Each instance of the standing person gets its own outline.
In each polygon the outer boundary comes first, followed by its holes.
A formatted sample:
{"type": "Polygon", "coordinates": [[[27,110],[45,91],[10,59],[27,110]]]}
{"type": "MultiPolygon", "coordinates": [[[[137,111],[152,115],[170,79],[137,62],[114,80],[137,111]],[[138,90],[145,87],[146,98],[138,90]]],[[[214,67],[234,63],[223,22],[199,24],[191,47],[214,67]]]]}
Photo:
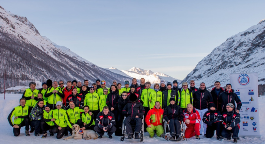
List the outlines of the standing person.
{"type": "Polygon", "coordinates": [[[55,125],[55,129],[56,128],[54,132],[57,133],[56,139],[61,139],[67,130],[67,126],[72,127],[68,119],[68,117],[66,113],[66,110],[62,109],[62,103],[63,102],[59,101],[56,104],[56,109],[53,110],[52,115],[55,125]]]}
{"type": "Polygon", "coordinates": [[[164,118],[169,125],[170,129],[171,140],[175,140],[179,141],[181,140],[180,133],[180,125],[183,119],[183,114],[181,109],[177,104],[176,106],[175,98],[170,98],[170,105],[165,108],[164,114],[164,118]]]}
{"type": "Polygon", "coordinates": [[[105,106],[107,106],[106,102],[108,94],[108,90],[106,87],[103,92],[105,93],[102,95],[100,95],[99,105],[100,107],[100,113],[102,111],[105,106]]]}
{"type": "Polygon", "coordinates": [[[234,112],[234,109],[235,107],[233,103],[228,103],[226,106],[226,110],[223,114],[222,116],[223,124],[223,128],[224,126],[222,133],[222,135],[223,137],[228,139],[229,141],[231,138],[231,134],[233,134],[234,143],[237,143],[238,136],[240,125],[240,114],[236,112],[234,112]]]}
{"type": "Polygon", "coordinates": [[[90,87],[88,87],[89,88],[88,90],[87,87],[86,85],[83,85],[81,90],[79,94],[80,97],[84,100],[86,95],[88,94],[86,93],[90,93],[89,92],[90,87]]]}
{"type": "Polygon", "coordinates": [[[25,105],[29,107],[29,112],[30,114],[31,110],[35,104],[38,100],[38,95],[39,91],[34,87],[36,87],[36,83],[34,82],[30,82],[29,85],[30,88],[26,89],[23,94],[22,97],[23,98],[25,98],[26,102],[26,104],[25,105]]]}
{"type": "Polygon", "coordinates": [[[120,90],[123,91],[124,91],[128,93],[130,91],[129,82],[130,81],[125,81],[125,87],[120,90]]]}
{"type": "Polygon", "coordinates": [[[101,88],[101,84],[100,79],[97,79],[96,81],[97,89],[101,88]]]}
{"type": "Polygon", "coordinates": [[[162,95],[163,95],[159,88],[159,84],[156,83],[154,86],[154,91],[152,91],[149,97],[149,103],[150,101],[149,109],[153,108],[155,106],[155,102],[158,102],[156,101],[160,102],[161,105],[163,105],[163,99],[162,95]]]}
{"type": "Polygon", "coordinates": [[[207,123],[206,138],[211,138],[214,136],[214,132],[216,129],[217,140],[221,140],[222,139],[221,134],[221,128],[222,116],[220,112],[216,110],[215,105],[214,103],[210,103],[209,105],[209,109],[203,116],[203,121],[206,125],[207,123]]]}
{"type": "Polygon", "coordinates": [[[194,109],[192,104],[188,104],[186,109],[183,111],[184,117],[183,121],[184,121],[187,127],[185,131],[185,138],[190,138],[194,136],[196,136],[196,139],[200,139],[199,134],[200,136],[200,121],[201,119],[198,111],[194,109]]]}
{"type": "MultiPolygon", "coordinates": [[[[147,116],[146,115],[150,109],[149,108],[150,104],[149,99],[152,92],[153,90],[154,92],[154,90],[150,88],[151,84],[150,82],[146,82],[145,87],[146,85],[146,89],[143,89],[141,97],[142,103],[143,101],[143,106],[145,110],[145,115],[143,116],[147,116]]],[[[147,127],[146,123],[145,122],[144,127],[145,131],[147,127]]]]}
{"type": "Polygon", "coordinates": [[[84,104],[84,100],[79,94],[78,96],[77,89],[78,88],[73,88],[73,93],[67,97],[66,102],[66,109],[70,108],[69,107],[69,103],[72,102],[74,103],[76,107],[78,107],[83,108],[84,104]]]}
{"type": "Polygon", "coordinates": [[[94,93],[94,89],[92,86],[90,89],[90,93],[87,93],[87,96],[86,94],[84,102],[85,106],[87,106],[85,105],[89,106],[90,111],[95,115],[96,115],[98,114],[100,109],[99,108],[99,98],[100,98],[98,94],[95,92],[94,93]]]}
{"type": "Polygon", "coordinates": [[[187,109],[187,104],[191,103],[192,105],[193,103],[193,95],[191,90],[189,89],[188,88],[188,84],[187,82],[183,82],[182,85],[182,90],[181,88],[180,93],[178,99],[178,104],[183,111],[186,107],[187,109]]]}
{"type": "Polygon", "coordinates": [[[135,122],[136,123],[135,128],[135,132],[134,130],[135,135],[135,139],[139,139],[140,138],[139,134],[142,127],[142,119],[145,112],[144,113],[144,109],[141,103],[139,102],[137,102],[137,96],[133,94],[129,97],[130,102],[125,105],[123,109],[123,115],[126,115],[126,119],[125,119],[124,123],[126,127],[126,132],[128,135],[128,139],[131,139],[133,136],[133,130],[131,124],[131,122],[135,122]]]}
{"type": "Polygon", "coordinates": [[[77,86],[77,80],[73,80],[72,83],[72,85],[75,89],[77,86]]]}
{"type": "Polygon", "coordinates": [[[117,130],[115,131],[119,131],[117,133],[118,136],[122,136],[122,125],[124,118],[125,115],[123,115],[122,111],[125,106],[129,101],[129,99],[126,92],[123,92],[121,96],[118,101],[118,107],[119,113],[118,111],[119,115],[118,113],[117,126],[116,125],[117,130]]]}
{"type": "Polygon", "coordinates": [[[137,82],[137,79],[135,78],[132,79],[132,84],[130,85],[135,85],[133,86],[138,87],[139,86],[137,82]]]}
{"type": "Polygon", "coordinates": [[[112,134],[116,131],[115,122],[115,117],[113,113],[109,111],[109,110],[108,106],[106,106],[102,109],[104,110],[97,115],[95,126],[94,129],[98,134],[100,136],[97,138],[102,138],[102,136],[103,136],[105,132],[107,132],[110,139],[112,139],[112,134]]]}
{"type": "Polygon", "coordinates": [[[101,87],[97,89],[97,92],[95,92],[99,95],[102,95],[103,93],[103,91],[106,87],[107,89],[106,85],[106,81],[104,80],[102,80],[101,83],[101,87]]]}
{"type": "Polygon", "coordinates": [[[164,110],[161,107],[159,102],[156,102],[155,105],[155,107],[150,110],[147,114],[145,118],[145,122],[147,125],[148,126],[147,129],[146,129],[152,139],[154,136],[156,130],[156,134],[159,138],[164,132],[164,130],[162,125],[163,119],[164,110]]]}
{"type": "Polygon", "coordinates": [[[62,102],[62,98],[64,98],[64,97],[63,93],[59,90],[57,81],[54,81],[52,85],[54,86],[50,88],[49,88],[46,94],[45,93],[45,97],[49,98],[48,99],[48,101],[47,101],[50,106],[51,109],[56,109],[56,104],[59,100],[60,101],[62,102]]]}
{"type": "MultiPolygon", "coordinates": [[[[146,88],[145,85],[145,80],[146,79],[142,78],[140,80],[140,86],[136,88],[136,92],[140,95],[138,96],[141,96],[142,92],[142,90],[146,88]]],[[[141,99],[142,98],[140,98],[140,99],[141,99]]]]}
{"type": "MultiPolygon", "coordinates": [[[[97,94],[98,90],[97,87],[98,87],[96,83],[94,83],[93,82],[92,87],[94,87],[94,90],[97,94]]],[[[89,90],[89,89],[88,88],[88,90],[89,90]]]]}
{"type": "Polygon", "coordinates": [[[121,83],[118,83],[117,86],[117,88],[119,92],[119,95],[120,97],[123,92],[121,87],[122,87],[121,83]]]}
{"type": "Polygon", "coordinates": [[[141,102],[140,99],[140,97],[138,93],[137,93],[135,88],[133,84],[130,89],[129,93],[127,93],[128,95],[126,96],[130,97],[131,94],[135,94],[137,97],[137,102],[141,102]]]}
{"type": "Polygon", "coordinates": [[[113,80],[113,84],[111,84],[117,86],[117,81],[115,80],[113,80]]]}
{"type": "MultiPolygon", "coordinates": [[[[163,109],[167,107],[169,104],[170,106],[170,99],[172,96],[171,97],[172,89],[172,85],[169,81],[167,84],[167,90],[163,92],[163,103],[162,107],[163,109]]],[[[176,102],[176,96],[173,96],[173,99],[174,97],[176,102]]]]}
{"type": "Polygon", "coordinates": [[[164,92],[165,90],[166,92],[167,86],[166,88],[165,81],[163,80],[161,80],[160,85],[160,91],[164,92]]]}
{"type": "Polygon", "coordinates": [[[171,96],[176,98],[176,103],[179,103],[177,100],[180,95],[180,90],[182,90],[178,88],[178,82],[179,81],[175,80],[173,82],[172,93],[171,91],[171,96]]]}
{"type": "Polygon", "coordinates": [[[84,84],[87,88],[88,90],[89,86],[89,82],[86,78],[86,80],[84,80],[84,84]]]}
{"type": "Polygon", "coordinates": [[[227,84],[226,87],[225,92],[221,93],[220,98],[219,103],[221,107],[221,113],[226,112],[226,106],[228,103],[232,103],[235,107],[235,103],[237,103],[237,107],[234,110],[238,113],[239,113],[239,109],[240,111],[242,105],[241,101],[238,97],[236,93],[235,94],[233,88],[232,90],[232,86],[231,84],[227,84]]]}
{"type": "Polygon", "coordinates": [[[173,81],[173,86],[172,90],[177,91],[181,90],[178,88],[178,81],[176,80],[173,81]]]}
{"type": "Polygon", "coordinates": [[[69,98],[67,97],[71,95],[74,87],[72,85],[71,81],[67,81],[67,86],[64,88],[62,92],[63,92],[64,96],[63,101],[63,103],[66,107],[66,99],[69,98]]]}
{"type": "MultiPolygon", "coordinates": [[[[207,90],[204,82],[203,81],[200,85],[200,86],[199,90],[195,92],[193,97],[194,99],[194,103],[193,103],[196,110],[199,112],[200,116],[203,116],[208,110],[208,105],[211,103],[213,103],[213,100],[211,95],[209,91],[207,90]]],[[[206,138],[206,125],[207,124],[203,123],[202,118],[204,117],[201,117],[201,122],[200,120],[201,124],[200,122],[201,127],[200,130],[202,136],[202,133],[203,131],[206,138]]]]}
{"type": "Polygon", "coordinates": [[[45,109],[43,112],[43,118],[41,122],[41,129],[42,129],[44,133],[42,137],[42,138],[46,138],[47,136],[47,130],[49,130],[50,134],[50,136],[53,136],[54,135],[52,129],[53,131],[54,123],[55,119],[52,118],[52,111],[51,111],[49,106],[47,105],[46,104],[45,109]]]}
{"type": "Polygon", "coordinates": [[[45,82],[42,83],[42,87],[43,88],[39,89],[39,93],[41,93],[43,97],[43,99],[47,101],[47,98],[44,96],[47,91],[47,83],[45,82]]]}
{"type": "Polygon", "coordinates": [[[213,101],[215,105],[217,110],[220,111],[221,111],[221,106],[219,104],[219,100],[220,94],[224,92],[224,90],[221,86],[220,82],[218,81],[216,81],[214,85],[216,86],[212,89],[211,94],[213,98],[213,101]]]}
{"type": "Polygon", "coordinates": [[[195,87],[195,82],[196,81],[192,80],[190,82],[190,91],[191,89],[193,96],[195,92],[198,91],[198,88],[195,87]]]}
{"type": "Polygon", "coordinates": [[[52,87],[52,82],[53,84],[52,80],[48,79],[46,82],[47,86],[47,90],[48,89],[52,87]]]}
{"type": "Polygon", "coordinates": [[[20,128],[24,126],[25,126],[25,132],[26,136],[30,136],[29,131],[29,107],[25,105],[26,101],[26,99],[25,98],[21,98],[20,101],[20,105],[14,108],[11,112],[8,117],[8,121],[9,123],[13,128],[13,132],[14,136],[19,136],[20,134],[20,128]],[[13,119],[14,116],[14,121],[13,119]]]}
{"type": "Polygon", "coordinates": [[[65,81],[61,80],[59,82],[59,90],[62,91],[63,91],[64,87],[65,89],[64,85],[64,82],[65,81]]]}
{"type": "Polygon", "coordinates": [[[35,129],[35,136],[39,136],[41,132],[41,121],[43,116],[44,104],[43,100],[41,99],[40,99],[37,104],[34,108],[33,107],[30,114],[30,118],[32,122],[31,124],[33,128],[34,127],[35,129]]]}
{"type": "Polygon", "coordinates": [[[77,85],[76,89],[77,87],[77,92],[79,95],[82,88],[82,84],[79,80],[78,82],[77,85]]]}
{"type": "Polygon", "coordinates": [[[95,120],[94,116],[95,117],[93,113],[89,111],[89,106],[85,105],[87,106],[84,106],[84,112],[81,113],[81,117],[82,123],[80,127],[81,129],[86,130],[94,130],[95,125],[95,121],[94,118],[95,120]]]}

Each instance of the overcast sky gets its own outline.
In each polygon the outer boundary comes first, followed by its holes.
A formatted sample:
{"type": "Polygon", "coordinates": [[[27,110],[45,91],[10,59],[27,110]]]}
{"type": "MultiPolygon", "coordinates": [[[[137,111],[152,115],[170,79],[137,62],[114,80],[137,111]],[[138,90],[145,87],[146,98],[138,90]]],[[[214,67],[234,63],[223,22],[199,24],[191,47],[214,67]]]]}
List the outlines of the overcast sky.
{"type": "Polygon", "coordinates": [[[0,5],[10,12],[18,15],[27,17],[35,26],[39,30],[40,34],[47,37],[59,45],[66,46],[79,55],[91,62],[103,68],[115,67],[121,70],[127,70],[133,67],[138,67],[158,72],[162,72],[179,79],[183,79],[196,65],[199,61],[228,38],[256,24],[261,20],[265,18],[265,13],[264,9],[265,1],[261,0],[249,1],[251,0],[224,0],[220,1],[206,0],[189,0],[185,1],[181,0],[133,0],[129,1],[121,0],[54,0],[1,0],[0,5]]]}

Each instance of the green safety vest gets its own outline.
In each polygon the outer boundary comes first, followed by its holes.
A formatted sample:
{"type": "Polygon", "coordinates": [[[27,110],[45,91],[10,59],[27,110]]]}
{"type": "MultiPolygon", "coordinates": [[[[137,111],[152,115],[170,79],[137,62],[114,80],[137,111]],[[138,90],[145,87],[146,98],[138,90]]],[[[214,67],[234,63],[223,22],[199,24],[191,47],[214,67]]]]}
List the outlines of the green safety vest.
{"type": "Polygon", "coordinates": [[[20,104],[19,106],[15,107],[12,112],[9,118],[9,119],[13,125],[19,125],[23,122],[24,118],[18,118],[13,120],[13,117],[26,116],[27,116],[29,111],[29,107],[25,105],[23,108],[20,104]]]}
{"type": "Polygon", "coordinates": [[[58,126],[63,128],[64,127],[70,126],[69,127],[71,128],[72,127],[68,119],[66,112],[66,110],[62,109],[54,109],[52,113],[53,116],[51,117],[55,118],[55,122],[58,126]]]}
{"type": "Polygon", "coordinates": [[[47,89],[43,89],[39,92],[43,95],[43,99],[47,101],[48,99],[49,98],[45,97],[45,95],[47,91],[47,89]]]}
{"type": "Polygon", "coordinates": [[[155,92],[157,91],[153,90],[149,96],[149,100],[151,100],[149,107],[150,109],[154,108],[156,100],[157,101],[161,102],[160,103],[160,105],[164,105],[162,104],[163,100],[163,95],[162,91],[155,92]]]}
{"type": "Polygon", "coordinates": [[[100,95],[99,105],[100,107],[100,111],[102,111],[105,105],[106,106],[107,106],[106,101],[108,95],[100,95]]]}
{"type": "MultiPolygon", "coordinates": [[[[53,94],[48,97],[48,103],[51,104],[55,104],[59,101],[63,102],[62,101],[62,98],[56,93],[53,94]]],[[[56,88],[52,87],[49,89],[48,89],[47,93],[51,93],[54,91],[52,90],[57,90],[57,91],[62,93],[62,90],[61,92],[59,87],[56,88]]]]}
{"type": "MultiPolygon", "coordinates": [[[[24,97],[31,97],[33,93],[34,97],[38,97],[38,95],[39,91],[36,89],[33,91],[29,88],[25,90],[24,97]]],[[[33,107],[36,102],[36,100],[34,99],[28,99],[30,100],[26,100],[26,104],[24,105],[31,107],[33,107]]]]}
{"type": "Polygon", "coordinates": [[[70,108],[67,110],[67,114],[69,118],[70,123],[75,124],[80,118],[80,113],[83,112],[84,112],[84,110],[79,108],[80,107],[76,107],[73,109],[70,108]]]}
{"type": "Polygon", "coordinates": [[[186,91],[183,89],[181,89],[181,91],[178,97],[178,103],[181,109],[182,108],[187,108],[187,104],[191,103],[192,104],[193,104],[193,100],[192,91],[188,89],[186,91]]]}
{"type": "MultiPolygon", "coordinates": [[[[104,94],[104,92],[103,92],[106,87],[104,89],[102,88],[97,89],[97,93],[99,96],[104,94]]],[[[107,87],[108,91],[108,95],[110,93],[110,89],[108,88],[107,87]]]]}
{"type": "MultiPolygon", "coordinates": [[[[46,119],[52,119],[52,111],[49,111],[49,113],[44,110],[43,111],[43,118],[46,119]]],[[[50,126],[54,126],[54,122],[52,121],[47,121],[46,123],[50,126]]]]}
{"type": "Polygon", "coordinates": [[[97,110],[99,110],[99,96],[98,94],[94,92],[93,94],[91,93],[87,93],[85,97],[84,104],[84,106],[88,105],[90,110],[92,111],[97,110]]]}
{"type": "Polygon", "coordinates": [[[149,99],[151,92],[155,90],[152,89],[150,88],[148,89],[144,89],[142,90],[141,99],[143,102],[143,106],[145,107],[149,107],[150,104],[149,99]]]}
{"type": "Polygon", "coordinates": [[[124,91],[128,93],[129,91],[130,93],[130,88],[125,88],[125,87],[121,89],[123,93],[124,91]]]}
{"type": "Polygon", "coordinates": [[[81,119],[82,117],[82,122],[88,124],[92,121],[91,120],[93,121],[91,125],[95,125],[95,121],[92,119],[92,115],[91,117],[89,113],[82,113],[81,119]]]}

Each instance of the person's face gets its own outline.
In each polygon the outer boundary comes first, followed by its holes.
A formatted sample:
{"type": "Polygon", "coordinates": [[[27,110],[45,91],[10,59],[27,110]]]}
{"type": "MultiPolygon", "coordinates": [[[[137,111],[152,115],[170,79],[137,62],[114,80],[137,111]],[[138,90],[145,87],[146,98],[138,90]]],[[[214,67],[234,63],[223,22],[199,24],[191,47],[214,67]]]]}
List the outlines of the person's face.
{"type": "Polygon", "coordinates": [[[76,95],[77,93],[77,89],[73,89],[73,94],[76,95]]]}
{"type": "Polygon", "coordinates": [[[105,88],[105,84],[101,84],[101,87],[104,88],[105,88]]]}
{"type": "Polygon", "coordinates": [[[133,79],[132,82],[134,85],[138,82],[137,81],[136,79],[133,79]]]}
{"type": "Polygon", "coordinates": [[[210,110],[214,111],[215,109],[215,107],[210,107],[210,110]]]}
{"type": "Polygon", "coordinates": [[[94,88],[90,88],[90,93],[94,93],[94,88]]]}
{"type": "Polygon", "coordinates": [[[86,91],[87,89],[87,87],[86,86],[82,86],[82,91],[86,91]]]}
{"type": "Polygon", "coordinates": [[[177,83],[173,83],[174,88],[175,87],[178,87],[178,84],[177,83]]]}
{"type": "Polygon", "coordinates": [[[120,88],[121,90],[121,84],[120,84],[117,86],[119,90],[120,88]]]}
{"type": "Polygon", "coordinates": [[[201,90],[205,90],[205,86],[206,87],[204,83],[202,83],[201,82],[200,87],[201,90]]]}
{"type": "Polygon", "coordinates": [[[227,85],[226,88],[229,92],[231,89],[231,85],[227,85]]]}
{"type": "Polygon", "coordinates": [[[135,90],[135,88],[131,88],[131,92],[134,92],[135,90]]]}
{"type": "Polygon", "coordinates": [[[50,110],[50,108],[49,107],[45,107],[45,110],[48,114],[50,110]]]}
{"type": "Polygon", "coordinates": [[[186,85],[184,85],[181,87],[185,90],[187,90],[188,86],[186,85]]]}
{"type": "Polygon", "coordinates": [[[190,82],[190,86],[193,87],[195,86],[195,82],[190,82]]]}
{"type": "Polygon", "coordinates": [[[113,85],[117,85],[117,82],[113,82],[113,85]]]}
{"type": "Polygon", "coordinates": [[[127,98],[127,93],[122,93],[122,98],[125,99],[127,98]]]}
{"type": "Polygon", "coordinates": [[[81,81],[80,83],[79,81],[77,84],[78,87],[81,87],[82,85],[81,81]]]}
{"type": "Polygon", "coordinates": [[[160,104],[161,103],[157,102],[155,104],[156,109],[159,109],[160,108],[160,104]]]}
{"type": "Polygon", "coordinates": [[[146,88],[149,89],[150,88],[150,84],[145,84],[146,88]]]}
{"type": "Polygon", "coordinates": [[[96,84],[99,85],[100,85],[100,81],[96,81],[96,84]]]}
{"type": "Polygon", "coordinates": [[[25,100],[21,100],[20,103],[21,106],[25,106],[25,100]]]}
{"type": "Polygon", "coordinates": [[[74,109],[75,108],[75,104],[73,102],[69,102],[71,103],[69,104],[71,109],[74,109]]]}
{"type": "Polygon", "coordinates": [[[145,79],[141,79],[140,81],[142,85],[145,84],[145,79]]]}
{"type": "Polygon", "coordinates": [[[193,109],[193,107],[190,103],[187,107],[188,112],[191,112],[193,109]]]}
{"type": "Polygon", "coordinates": [[[228,112],[234,111],[232,110],[234,109],[229,106],[226,106],[227,113],[228,112]]]}
{"type": "Polygon", "coordinates": [[[116,90],[115,86],[111,86],[111,90],[113,91],[117,91],[116,90]]]}
{"type": "Polygon", "coordinates": [[[72,87],[72,83],[70,82],[68,82],[67,85],[68,88],[71,88],[72,87]]]}
{"type": "Polygon", "coordinates": [[[175,103],[175,101],[171,100],[170,103],[172,105],[176,104],[175,103]]]}
{"type": "Polygon", "coordinates": [[[125,87],[128,88],[130,86],[127,84],[125,84],[125,87]]]}
{"type": "Polygon", "coordinates": [[[39,107],[41,107],[41,109],[44,105],[44,103],[45,102],[42,101],[38,102],[39,107]]]}
{"type": "Polygon", "coordinates": [[[167,89],[171,90],[172,86],[171,88],[171,85],[167,85],[167,89]]]}
{"type": "Polygon", "coordinates": [[[163,83],[162,82],[161,87],[165,87],[165,84],[163,83]]]}
{"type": "Polygon", "coordinates": [[[88,81],[84,81],[84,85],[87,86],[89,85],[89,82],[88,81]]]}
{"type": "Polygon", "coordinates": [[[105,114],[106,116],[109,112],[109,109],[103,109],[104,116],[105,114]]]}
{"type": "Polygon", "coordinates": [[[58,87],[58,82],[54,81],[53,83],[53,87],[56,88],[58,87]]]}
{"type": "Polygon", "coordinates": [[[35,89],[36,85],[32,84],[30,86],[31,89],[35,89]]]}
{"type": "Polygon", "coordinates": [[[61,105],[57,105],[57,107],[56,105],[57,109],[61,109],[61,105]]]}
{"type": "Polygon", "coordinates": [[[155,89],[159,89],[159,85],[157,85],[156,84],[155,89]]]}
{"type": "Polygon", "coordinates": [[[60,81],[59,84],[60,87],[63,87],[64,86],[64,82],[62,81],[60,81]]]}
{"type": "Polygon", "coordinates": [[[87,113],[89,112],[89,108],[88,107],[84,107],[84,112],[87,113]]]}
{"type": "Polygon", "coordinates": [[[108,90],[105,90],[103,91],[105,96],[106,95],[108,94],[108,90]]]}
{"type": "Polygon", "coordinates": [[[75,82],[74,81],[72,85],[75,87],[77,86],[77,83],[75,82]]]}
{"type": "Polygon", "coordinates": [[[220,83],[215,83],[215,85],[216,89],[220,89],[221,85],[220,83]]]}
{"type": "Polygon", "coordinates": [[[97,85],[93,85],[94,89],[97,89],[97,85]]]}
{"type": "Polygon", "coordinates": [[[47,85],[45,83],[42,87],[43,89],[47,89],[47,85]]]}
{"type": "Polygon", "coordinates": [[[40,92],[38,95],[38,99],[42,99],[43,97],[43,96],[40,92]]]}

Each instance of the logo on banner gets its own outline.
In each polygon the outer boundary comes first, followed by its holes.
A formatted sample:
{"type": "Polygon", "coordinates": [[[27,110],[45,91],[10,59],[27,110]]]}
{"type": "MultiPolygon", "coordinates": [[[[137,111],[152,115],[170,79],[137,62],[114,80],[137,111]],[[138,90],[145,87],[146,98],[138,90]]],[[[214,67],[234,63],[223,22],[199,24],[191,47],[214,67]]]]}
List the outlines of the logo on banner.
{"type": "Polygon", "coordinates": [[[256,132],[257,132],[257,127],[253,127],[253,131],[256,132]]]}
{"type": "Polygon", "coordinates": [[[247,111],[251,108],[247,108],[246,107],[245,112],[249,112],[247,111]]]}
{"type": "Polygon", "coordinates": [[[247,121],[243,121],[243,126],[248,126],[248,122],[247,121]]]}
{"type": "Polygon", "coordinates": [[[249,84],[250,80],[250,77],[246,74],[240,74],[238,78],[238,80],[239,84],[244,86],[249,84]]]}
{"type": "Polygon", "coordinates": [[[243,128],[243,131],[249,131],[245,128],[243,128]]]}
{"type": "Polygon", "coordinates": [[[254,101],[253,97],[251,96],[250,100],[248,101],[254,101]]]}
{"type": "Polygon", "coordinates": [[[242,102],[242,104],[250,104],[250,102],[242,102]]]}
{"type": "Polygon", "coordinates": [[[235,93],[238,95],[240,95],[240,91],[238,90],[237,89],[235,93]]]}
{"type": "Polygon", "coordinates": [[[248,95],[254,95],[254,91],[253,90],[249,90],[248,95]]]}
{"type": "Polygon", "coordinates": [[[257,109],[254,107],[252,107],[251,112],[257,112],[257,109]]]}
{"type": "Polygon", "coordinates": [[[250,120],[254,120],[254,117],[250,117],[250,120]]]}
{"type": "Polygon", "coordinates": [[[249,118],[249,116],[243,116],[245,117],[243,118],[248,120],[249,118]]]}
{"type": "Polygon", "coordinates": [[[258,124],[255,122],[253,122],[252,125],[255,126],[258,124]]]}

